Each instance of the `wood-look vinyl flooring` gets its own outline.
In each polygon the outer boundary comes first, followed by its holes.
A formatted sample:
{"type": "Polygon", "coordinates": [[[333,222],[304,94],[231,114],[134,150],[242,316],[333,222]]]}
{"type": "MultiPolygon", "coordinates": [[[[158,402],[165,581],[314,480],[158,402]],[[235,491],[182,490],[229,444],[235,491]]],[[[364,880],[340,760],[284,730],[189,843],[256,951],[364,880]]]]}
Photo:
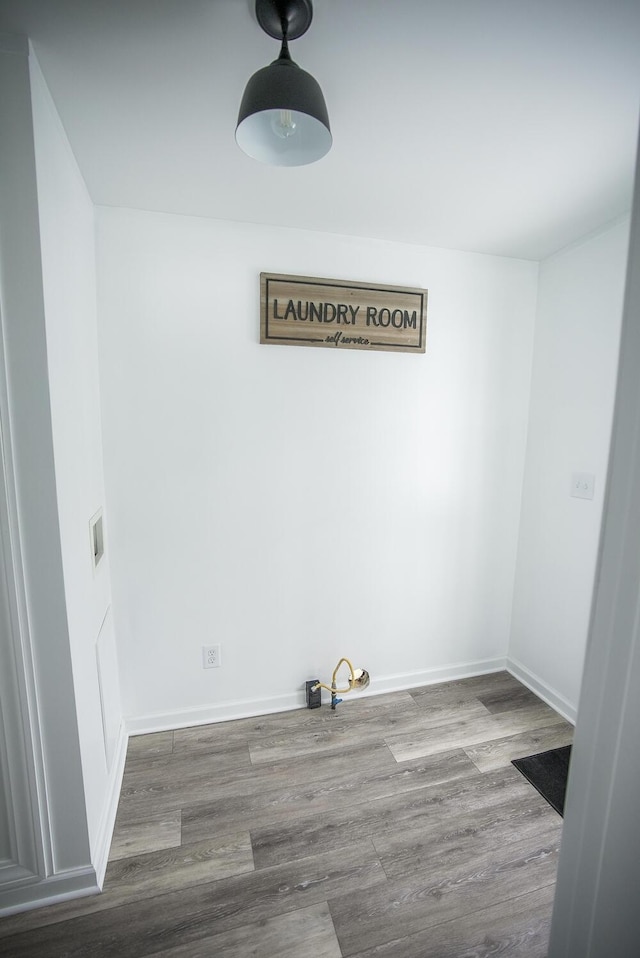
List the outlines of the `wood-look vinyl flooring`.
{"type": "Polygon", "coordinates": [[[0,954],[13,958],[332,958],[545,958],[563,820],[510,764],[510,759],[571,743],[573,727],[506,672],[369,698],[352,695],[337,709],[303,710],[131,738],[103,893],[0,919],[0,954]]]}

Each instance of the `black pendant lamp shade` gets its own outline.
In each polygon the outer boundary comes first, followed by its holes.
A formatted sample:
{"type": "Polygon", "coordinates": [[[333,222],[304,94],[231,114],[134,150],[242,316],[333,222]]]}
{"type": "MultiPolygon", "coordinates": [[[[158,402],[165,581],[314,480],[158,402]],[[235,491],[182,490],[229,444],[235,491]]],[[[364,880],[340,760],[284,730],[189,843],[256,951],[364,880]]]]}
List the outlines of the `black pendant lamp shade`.
{"type": "Polygon", "coordinates": [[[236,141],[243,151],[253,158],[270,165],[293,166],[309,164],[323,157],[330,150],[332,139],[326,106],[320,86],[312,76],[294,63],[289,54],[287,40],[296,38],[306,31],[311,21],[312,9],[310,0],[256,0],[256,13],[259,23],[268,34],[282,40],[280,56],[268,66],[256,72],[249,80],[241,103],[236,132],[236,141]]]}

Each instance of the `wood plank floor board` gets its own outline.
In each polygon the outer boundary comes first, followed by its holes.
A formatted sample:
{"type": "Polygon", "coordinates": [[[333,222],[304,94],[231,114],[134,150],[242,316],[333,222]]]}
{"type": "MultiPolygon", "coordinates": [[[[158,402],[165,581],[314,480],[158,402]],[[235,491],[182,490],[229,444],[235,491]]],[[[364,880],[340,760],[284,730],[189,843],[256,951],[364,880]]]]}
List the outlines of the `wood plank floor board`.
{"type": "Polygon", "coordinates": [[[519,898],[507,899],[436,925],[410,936],[406,936],[357,953],[353,958],[499,958],[546,958],[554,891],[554,884],[548,884],[519,898]]]}
{"type": "Polygon", "coordinates": [[[463,679],[410,689],[409,693],[418,706],[422,707],[434,705],[438,703],[447,704],[454,704],[488,694],[500,691],[516,691],[524,687],[508,671],[500,671],[463,679]]]}
{"type": "Polygon", "coordinates": [[[110,861],[135,855],[170,848],[181,844],[181,809],[176,809],[149,816],[143,821],[131,823],[115,824],[109,856],[110,861]]]}
{"type": "Polygon", "coordinates": [[[247,743],[240,743],[227,748],[221,745],[195,757],[179,752],[153,754],[143,763],[138,755],[132,762],[126,761],[123,782],[128,786],[143,782],[161,781],[170,782],[197,778],[207,774],[214,776],[225,770],[233,772],[243,767],[248,768],[251,764],[249,749],[247,743]]]}
{"type": "Polygon", "coordinates": [[[520,756],[571,741],[572,727],[504,672],[389,695],[350,697],[334,713],[326,707],[131,738],[103,894],[0,918],[0,954],[21,958],[298,958],[310,953],[319,958],[539,958],[545,955],[562,820],[510,763],[514,749],[520,756]]]}
{"type": "Polygon", "coordinates": [[[426,731],[422,734],[405,734],[386,736],[385,741],[397,761],[408,761],[449,750],[454,747],[468,748],[492,740],[557,724],[559,715],[541,701],[537,706],[495,714],[487,712],[486,716],[472,719],[465,719],[426,731]]]}
{"type": "Polygon", "coordinates": [[[449,828],[441,820],[424,823],[421,829],[416,821],[404,831],[377,835],[372,840],[386,874],[391,879],[409,876],[445,862],[448,868],[457,862],[463,862],[479,855],[482,849],[488,847],[492,854],[497,844],[502,849],[513,843],[535,838],[545,833],[549,840],[560,837],[561,825],[558,814],[542,799],[529,802],[515,801],[493,809],[479,810],[464,817],[455,817],[455,825],[449,828]]]}
{"type": "Polygon", "coordinates": [[[413,729],[426,730],[433,728],[437,728],[465,720],[473,721],[478,718],[482,718],[491,713],[478,698],[474,697],[458,702],[446,703],[441,701],[429,705],[425,703],[419,707],[418,715],[410,722],[398,723],[397,729],[391,729],[384,735],[393,734],[411,733],[413,729]]]}
{"type": "Polygon", "coordinates": [[[104,891],[112,901],[117,900],[122,903],[135,898],[147,897],[190,886],[198,883],[216,881],[255,870],[249,831],[241,831],[198,843],[188,844],[127,859],[121,859],[109,864],[105,875],[104,891]]]}
{"type": "Polygon", "coordinates": [[[365,891],[358,890],[337,898],[329,897],[329,905],[337,935],[344,956],[349,956],[392,940],[405,937],[458,916],[476,911],[492,902],[526,895],[555,880],[559,842],[557,838],[549,842],[525,840],[477,854],[461,863],[456,863],[454,846],[450,860],[445,859],[408,878],[404,877],[365,891]]]}
{"type": "Polygon", "coordinates": [[[322,903],[237,928],[231,931],[155,953],[148,958],[302,958],[307,955],[311,958],[342,958],[327,902],[322,903]]]}
{"type": "Polygon", "coordinates": [[[151,733],[140,735],[134,735],[129,738],[127,750],[127,762],[131,763],[140,757],[146,763],[152,755],[171,753],[173,750],[174,731],[162,731],[164,732],[151,733]]]}
{"type": "Polygon", "coordinates": [[[535,707],[540,701],[532,691],[524,687],[520,686],[519,688],[511,689],[499,689],[488,692],[480,692],[477,697],[480,702],[492,713],[496,713],[508,711],[512,711],[517,708],[524,708],[535,707]]]}
{"type": "Polygon", "coordinates": [[[510,766],[512,759],[519,758],[572,744],[574,729],[568,722],[562,721],[557,724],[468,747],[464,750],[476,767],[483,773],[510,766]]]}

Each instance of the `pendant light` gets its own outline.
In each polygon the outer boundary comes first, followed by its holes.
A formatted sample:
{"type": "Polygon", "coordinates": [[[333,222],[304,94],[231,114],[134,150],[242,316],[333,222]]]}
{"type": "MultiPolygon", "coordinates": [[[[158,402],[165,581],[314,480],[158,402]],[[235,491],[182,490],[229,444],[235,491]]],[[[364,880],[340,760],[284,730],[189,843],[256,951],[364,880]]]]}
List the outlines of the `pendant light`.
{"type": "Polygon", "coordinates": [[[236,132],[236,140],[241,149],[253,158],[267,164],[281,166],[299,166],[317,161],[329,151],[332,141],[326,105],[319,84],[311,75],[303,70],[291,59],[288,48],[288,41],[296,39],[305,33],[311,22],[313,13],[311,0],[256,0],[256,15],[261,28],[269,35],[282,42],[279,58],[254,74],[248,81],[240,107],[236,132]]]}

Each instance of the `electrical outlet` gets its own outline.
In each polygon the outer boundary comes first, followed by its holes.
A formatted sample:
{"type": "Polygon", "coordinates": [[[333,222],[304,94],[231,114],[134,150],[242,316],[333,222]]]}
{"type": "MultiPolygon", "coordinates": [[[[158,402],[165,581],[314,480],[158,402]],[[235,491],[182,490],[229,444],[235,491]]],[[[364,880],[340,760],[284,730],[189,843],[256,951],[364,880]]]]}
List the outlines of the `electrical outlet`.
{"type": "Polygon", "coordinates": [[[203,668],[205,669],[221,667],[221,648],[219,644],[215,645],[207,646],[203,646],[202,650],[203,656],[203,668]]]}

